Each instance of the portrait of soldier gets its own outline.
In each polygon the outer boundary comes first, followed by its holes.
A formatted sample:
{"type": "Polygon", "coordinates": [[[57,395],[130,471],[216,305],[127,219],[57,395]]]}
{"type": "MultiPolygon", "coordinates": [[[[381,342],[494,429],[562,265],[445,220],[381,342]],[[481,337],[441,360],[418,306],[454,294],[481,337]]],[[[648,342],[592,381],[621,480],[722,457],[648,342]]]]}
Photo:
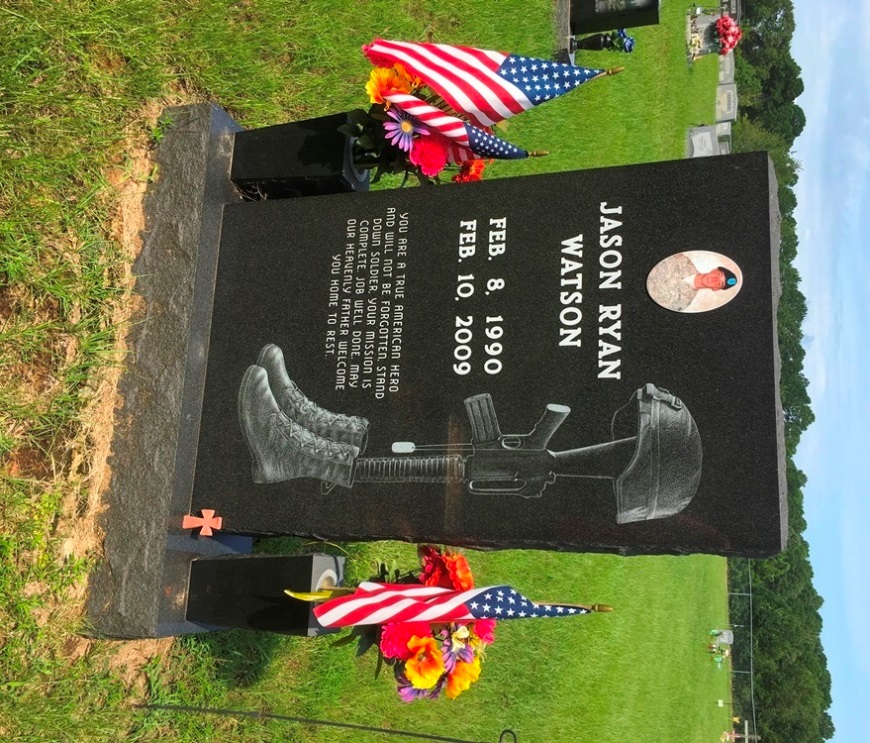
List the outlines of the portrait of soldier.
{"type": "Polygon", "coordinates": [[[689,313],[703,312],[719,308],[734,298],[741,288],[743,274],[733,261],[725,256],[709,251],[686,251],[669,256],[655,265],[648,275],[646,284],[649,295],[659,305],[670,310],[689,313]]]}

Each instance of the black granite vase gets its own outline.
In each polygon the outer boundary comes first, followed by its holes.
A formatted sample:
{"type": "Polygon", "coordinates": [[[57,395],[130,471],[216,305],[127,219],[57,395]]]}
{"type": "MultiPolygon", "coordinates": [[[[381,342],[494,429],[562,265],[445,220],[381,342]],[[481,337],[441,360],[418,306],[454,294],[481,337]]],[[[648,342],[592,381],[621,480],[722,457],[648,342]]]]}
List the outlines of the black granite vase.
{"type": "Polygon", "coordinates": [[[572,39],[572,50],[594,50],[598,51],[611,48],[612,44],[612,40],[610,34],[598,33],[579,39],[572,39]]]}
{"type": "Polygon", "coordinates": [[[220,627],[267,631],[285,634],[310,636],[333,631],[324,629],[317,621],[312,612],[313,604],[287,596],[284,591],[310,592],[342,584],[344,558],[324,554],[292,555],[255,554],[242,556],[203,558],[192,561],[186,612],[186,619],[208,629],[220,627]]]}
{"type": "Polygon", "coordinates": [[[234,139],[231,180],[250,199],[272,199],[369,190],[369,171],[355,167],[353,156],[353,139],[338,129],[348,122],[348,114],[334,114],[312,119],[237,132],[234,139]]]}

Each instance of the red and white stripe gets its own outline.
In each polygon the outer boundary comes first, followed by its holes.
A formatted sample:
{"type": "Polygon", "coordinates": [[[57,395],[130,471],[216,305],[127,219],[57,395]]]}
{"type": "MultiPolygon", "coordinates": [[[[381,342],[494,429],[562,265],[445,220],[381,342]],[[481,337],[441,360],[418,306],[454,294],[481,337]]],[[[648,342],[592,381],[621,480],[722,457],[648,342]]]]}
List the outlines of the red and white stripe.
{"type": "Polygon", "coordinates": [[[466,122],[439,109],[426,103],[415,96],[408,94],[395,92],[383,96],[385,101],[396,106],[415,118],[418,122],[448,139],[448,161],[459,164],[476,159],[480,159],[474,152],[469,149],[469,140],[466,122]]]}
{"type": "Polygon", "coordinates": [[[534,105],[521,89],[496,72],[508,56],[497,52],[466,47],[437,44],[421,44],[377,39],[371,44],[363,47],[363,51],[375,65],[399,62],[411,73],[421,78],[447,102],[455,111],[464,113],[481,126],[487,127],[529,109],[534,105]]]}
{"type": "Polygon", "coordinates": [[[378,625],[394,622],[417,622],[442,623],[475,619],[464,604],[489,588],[479,588],[461,591],[437,587],[419,585],[387,584],[364,582],[359,586],[354,594],[333,599],[315,608],[313,612],[323,627],[342,627],[356,625],[378,625]]]}

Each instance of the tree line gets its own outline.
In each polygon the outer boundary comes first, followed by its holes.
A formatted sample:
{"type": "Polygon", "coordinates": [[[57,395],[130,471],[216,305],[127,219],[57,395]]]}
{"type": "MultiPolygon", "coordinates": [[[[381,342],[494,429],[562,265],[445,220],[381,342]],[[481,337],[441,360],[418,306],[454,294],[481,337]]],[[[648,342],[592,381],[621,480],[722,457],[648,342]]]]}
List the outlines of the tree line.
{"type": "MultiPolygon", "coordinates": [[[[803,494],[806,477],[792,460],[802,433],[814,420],[803,367],[802,325],[807,309],[794,261],[797,254],[798,240],[794,213],[797,203],[794,191],[800,168],[792,153],[794,141],[806,125],[804,113],[794,100],[804,91],[800,68],[790,53],[795,24],[793,0],[743,0],[741,25],[743,36],[735,51],[735,76],[741,113],[731,130],[733,151],[767,150],[776,169],[781,217],[780,265],[782,293],[778,310],[779,347],[782,363],[780,389],[785,422],[789,519],[787,548],[782,554],[768,560],[729,560],[729,579],[732,592],[746,592],[751,577],[753,593],[752,622],[754,627],[753,648],[757,732],[766,743],[820,743],[833,737],[835,728],[828,712],[831,702],[831,680],[820,639],[822,599],[814,588],[805,529],[803,494]]],[[[734,674],[734,699],[736,712],[751,720],[749,675],[734,674]]],[[[749,671],[749,634],[737,629],[733,668],[749,671]]],[[[731,596],[731,615],[734,625],[749,626],[749,602],[743,596],[731,596]]]]}

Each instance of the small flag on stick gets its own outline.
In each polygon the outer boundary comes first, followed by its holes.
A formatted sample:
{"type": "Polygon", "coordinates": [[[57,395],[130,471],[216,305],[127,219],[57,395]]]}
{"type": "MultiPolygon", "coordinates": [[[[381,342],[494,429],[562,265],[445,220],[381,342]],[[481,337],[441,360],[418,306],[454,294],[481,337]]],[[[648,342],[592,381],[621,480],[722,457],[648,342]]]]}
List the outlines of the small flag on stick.
{"type": "Polygon", "coordinates": [[[326,627],[343,627],[357,625],[379,625],[396,622],[415,622],[444,623],[490,619],[502,620],[511,619],[571,616],[596,612],[611,611],[611,607],[603,605],[556,604],[533,602],[508,585],[498,585],[461,591],[445,588],[415,584],[395,584],[363,582],[353,594],[332,599],[314,608],[314,613],[320,624],[326,627]]]}
{"type": "Polygon", "coordinates": [[[608,73],[607,69],[592,69],[553,61],[466,47],[440,44],[415,43],[377,39],[362,49],[373,65],[387,67],[400,63],[410,73],[420,78],[458,113],[466,115],[481,127],[487,127],[570,91],[587,81],[608,73]]]}

